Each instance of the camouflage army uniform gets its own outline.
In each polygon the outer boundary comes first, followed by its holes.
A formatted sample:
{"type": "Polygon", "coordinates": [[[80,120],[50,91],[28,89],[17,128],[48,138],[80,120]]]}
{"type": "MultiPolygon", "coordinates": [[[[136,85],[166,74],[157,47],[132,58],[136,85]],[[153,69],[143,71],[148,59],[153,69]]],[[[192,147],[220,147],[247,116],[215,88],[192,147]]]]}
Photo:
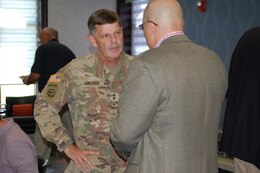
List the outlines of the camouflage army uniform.
{"type": "MultiPolygon", "coordinates": [[[[125,163],[115,152],[109,141],[109,133],[111,122],[118,114],[118,107],[119,95],[122,89],[122,82],[125,77],[129,63],[132,57],[124,53],[121,55],[121,67],[112,74],[110,70],[103,66],[102,62],[94,54],[81,58],[77,58],[56,73],[57,74],[51,76],[41,95],[37,98],[35,106],[35,118],[40,128],[42,135],[49,141],[55,143],[60,151],[62,151],[71,144],[73,143],[72,139],[67,135],[64,127],[61,123],[58,113],[63,105],[67,102],[70,110],[73,127],[73,133],[75,142],[78,147],[82,149],[99,151],[100,155],[94,155],[88,156],[91,162],[95,165],[95,169],[90,172],[93,173],[116,173],[123,172],[125,167],[125,163]]],[[[75,173],[80,172],[76,167],[76,165],[71,161],[65,172],[75,173]]]]}

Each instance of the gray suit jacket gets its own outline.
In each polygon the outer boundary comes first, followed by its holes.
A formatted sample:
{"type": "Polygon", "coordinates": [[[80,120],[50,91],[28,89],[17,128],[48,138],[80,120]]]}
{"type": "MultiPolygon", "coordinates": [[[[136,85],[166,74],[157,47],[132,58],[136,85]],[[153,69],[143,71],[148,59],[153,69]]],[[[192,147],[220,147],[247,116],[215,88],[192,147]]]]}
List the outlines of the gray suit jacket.
{"type": "Polygon", "coordinates": [[[157,48],[152,49],[145,52],[130,64],[128,77],[124,84],[123,93],[120,98],[119,115],[113,122],[110,137],[112,143],[120,155],[127,156],[128,165],[125,172],[128,173],[217,173],[217,133],[222,104],[227,86],[227,78],[224,66],[220,59],[216,54],[209,50],[193,43],[184,35],[178,35],[167,39],[157,48]]]}

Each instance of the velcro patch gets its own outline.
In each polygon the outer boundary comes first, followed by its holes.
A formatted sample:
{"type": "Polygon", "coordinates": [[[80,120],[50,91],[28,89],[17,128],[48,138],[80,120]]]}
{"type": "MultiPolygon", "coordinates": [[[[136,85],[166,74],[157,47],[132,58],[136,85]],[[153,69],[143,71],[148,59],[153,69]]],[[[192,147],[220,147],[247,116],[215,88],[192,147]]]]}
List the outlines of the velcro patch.
{"type": "Polygon", "coordinates": [[[55,90],[57,89],[50,88],[52,89],[48,89],[47,94],[48,97],[54,97],[55,96],[57,91],[55,90]]]}
{"type": "Polygon", "coordinates": [[[56,84],[50,83],[52,84],[47,84],[46,88],[44,90],[44,94],[47,98],[52,99],[58,98],[56,97],[59,95],[60,91],[60,84],[56,84]]]}
{"type": "Polygon", "coordinates": [[[99,82],[97,81],[89,81],[85,82],[85,85],[99,85],[99,82]]]}
{"type": "Polygon", "coordinates": [[[48,83],[60,83],[62,78],[62,74],[54,74],[52,75],[51,75],[48,81],[48,83]]]}

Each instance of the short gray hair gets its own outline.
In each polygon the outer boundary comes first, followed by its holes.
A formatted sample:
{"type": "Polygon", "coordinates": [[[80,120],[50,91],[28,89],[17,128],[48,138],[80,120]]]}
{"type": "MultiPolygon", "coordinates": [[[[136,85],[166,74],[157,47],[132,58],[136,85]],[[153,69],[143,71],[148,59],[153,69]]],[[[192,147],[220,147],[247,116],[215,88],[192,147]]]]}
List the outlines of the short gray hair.
{"type": "Polygon", "coordinates": [[[94,34],[92,33],[95,32],[96,28],[94,27],[97,25],[111,24],[117,22],[120,26],[121,28],[121,21],[117,13],[111,10],[107,9],[100,9],[91,14],[91,15],[88,20],[88,23],[87,23],[90,34],[94,34]]]}
{"type": "Polygon", "coordinates": [[[44,27],[40,33],[48,34],[54,38],[58,39],[58,31],[51,27],[46,27],[45,29],[44,27]]]}

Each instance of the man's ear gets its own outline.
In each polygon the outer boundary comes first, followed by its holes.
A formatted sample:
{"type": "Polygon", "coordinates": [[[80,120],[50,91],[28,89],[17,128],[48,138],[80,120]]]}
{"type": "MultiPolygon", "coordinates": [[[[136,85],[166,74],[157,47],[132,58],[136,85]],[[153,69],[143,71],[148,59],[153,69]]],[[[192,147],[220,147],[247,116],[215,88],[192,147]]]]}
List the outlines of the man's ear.
{"type": "Polygon", "coordinates": [[[151,22],[148,23],[149,27],[149,31],[153,33],[155,33],[157,28],[157,26],[151,22]]]}
{"type": "Polygon", "coordinates": [[[88,37],[89,42],[95,47],[97,47],[97,44],[95,39],[93,35],[91,34],[89,34],[88,37]]]}
{"type": "Polygon", "coordinates": [[[149,42],[150,46],[148,47],[152,48],[150,47],[154,48],[154,46],[155,46],[157,42],[156,38],[157,32],[157,26],[155,25],[151,22],[150,22],[146,25],[148,25],[147,28],[148,26],[146,33],[147,31],[147,37],[149,38],[149,42]]]}
{"type": "Polygon", "coordinates": [[[152,24],[154,23],[149,22],[148,25],[149,29],[148,27],[148,31],[150,38],[153,38],[155,36],[157,28],[156,25],[152,24]]]}

